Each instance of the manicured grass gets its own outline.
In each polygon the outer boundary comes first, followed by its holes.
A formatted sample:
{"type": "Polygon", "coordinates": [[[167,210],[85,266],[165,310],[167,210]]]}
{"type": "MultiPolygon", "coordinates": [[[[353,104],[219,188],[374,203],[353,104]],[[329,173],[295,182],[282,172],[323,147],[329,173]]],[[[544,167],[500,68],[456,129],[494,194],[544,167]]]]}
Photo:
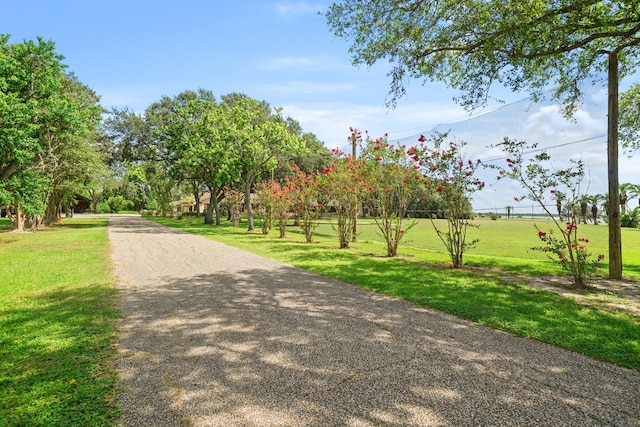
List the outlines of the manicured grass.
{"type": "MultiPolygon", "coordinates": [[[[120,412],[113,402],[115,392],[115,371],[111,366],[115,351],[116,320],[119,315],[116,305],[116,291],[110,269],[109,250],[105,219],[63,220],[62,224],[37,232],[25,234],[1,233],[0,241],[0,426],[88,426],[111,425],[120,412]]],[[[0,223],[0,229],[6,229],[8,221],[3,219],[0,223]]]]}
{"type": "MultiPolygon", "coordinates": [[[[517,283],[509,283],[499,279],[495,274],[464,270],[459,271],[441,267],[448,261],[446,253],[426,245],[427,237],[419,237],[423,223],[411,230],[412,247],[402,247],[400,251],[404,256],[392,259],[380,256],[385,253],[383,244],[373,240],[375,235],[366,221],[359,223],[360,237],[351,250],[337,250],[337,242],[329,225],[323,223],[318,229],[317,244],[305,244],[303,237],[295,227],[289,227],[287,239],[279,239],[273,234],[264,237],[259,231],[248,233],[243,228],[233,229],[226,223],[220,227],[202,225],[202,219],[192,218],[180,219],[152,218],[156,221],[215,239],[237,247],[373,290],[395,296],[521,336],[526,336],[640,371],[640,318],[625,312],[612,313],[598,308],[579,304],[572,299],[517,283]]],[[[513,237],[536,234],[530,222],[506,221],[487,221],[489,232],[481,237],[487,240],[484,253],[467,256],[468,264],[498,267],[534,275],[562,272],[553,263],[542,256],[532,262],[526,253],[527,248],[536,244],[535,239],[526,242],[511,242],[511,249],[502,255],[491,250],[503,236],[498,235],[499,231],[513,237]],[[516,232],[513,227],[525,230],[516,232]]],[[[588,238],[596,240],[597,226],[588,238]]],[[[638,265],[630,264],[634,269],[638,272],[638,265]]]]}

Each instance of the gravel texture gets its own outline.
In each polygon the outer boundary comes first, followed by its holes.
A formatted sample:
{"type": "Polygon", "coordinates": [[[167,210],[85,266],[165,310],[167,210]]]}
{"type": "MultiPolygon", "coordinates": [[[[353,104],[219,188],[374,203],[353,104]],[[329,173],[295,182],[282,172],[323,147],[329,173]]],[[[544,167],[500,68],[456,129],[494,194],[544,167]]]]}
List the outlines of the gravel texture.
{"type": "Polygon", "coordinates": [[[269,260],[226,245],[134,217],[112,217],[109,228],[115,272],[118,277],[123,315],[116,367],[120,374],[118,403],[123,409],[122,423],[126,426],[534,426],[640,426],[640,373],[531,340],[488,329],[460,319],[269,260]]]}

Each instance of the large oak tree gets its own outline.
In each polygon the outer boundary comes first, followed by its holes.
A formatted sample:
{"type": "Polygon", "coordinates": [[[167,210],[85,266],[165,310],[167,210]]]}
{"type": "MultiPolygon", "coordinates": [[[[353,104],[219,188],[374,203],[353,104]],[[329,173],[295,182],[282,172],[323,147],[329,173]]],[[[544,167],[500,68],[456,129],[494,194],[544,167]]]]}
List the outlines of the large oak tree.
{"type": "Polygon", "coordinates": [[[609,91],[608,134],[609,202],[609,274],[611,278],[622,278],[620,217],[618,183],[618,81],[637,68],[640,57],[640,8],[635,0],[604,1],[586,0],[518,0],[514,1],[492,0],[346,0],[331,6],[326,15],[329,24],[335,35],[350,39],[353,62],[370,66],[384,58],[392,64],[389,104],[393,106],[404,93],[408,78],[442,81],[461,92],[458,102],[469,109],[485,105],[491,86],[502,85],[517,91],[526,90],[537,100],[551,89],[552,96],[565,106],[564,113],[569,116],[576,111],[582,100],[584,83],[600,82],[606,76],[609,91]]]}
{"type": "Polygon", "coordinates": [[[27,215],[33,219],[32,224],[38,225],[48,203],[51,207],[50,220],[55,220],[59,213],[58,208],[64,196],[68,197],[77,188],[80,175],[86,173],[96,159],[90,155],[95,148],[89,141],[100,119],[98,97],[71,74],[66,74],[62,56],[56,53],[54,43],[40,38],[34,41],[25,40],[21,43],[9,44],[9,35],[0,35],[0,204],[11,205],[15,212],[14,225],[15,231],[22,231],[27,215]]]}

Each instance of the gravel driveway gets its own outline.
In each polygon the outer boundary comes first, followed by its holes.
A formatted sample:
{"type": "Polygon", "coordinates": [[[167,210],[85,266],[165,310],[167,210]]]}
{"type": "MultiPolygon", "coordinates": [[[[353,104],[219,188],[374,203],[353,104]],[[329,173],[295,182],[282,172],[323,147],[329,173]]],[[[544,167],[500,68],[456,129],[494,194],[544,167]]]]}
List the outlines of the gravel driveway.
{"type": "Polygon", "coordinates": [[[127,426],[484,426],[596,425],[640,426],[640,374],[532,340],[494,331],[457,318],[307,272],[218,243],[134,217],[112,217],[109,229],[123,315],[116,367],[120,374],[118,403],[123,409],[122,423],[127,426]]]}

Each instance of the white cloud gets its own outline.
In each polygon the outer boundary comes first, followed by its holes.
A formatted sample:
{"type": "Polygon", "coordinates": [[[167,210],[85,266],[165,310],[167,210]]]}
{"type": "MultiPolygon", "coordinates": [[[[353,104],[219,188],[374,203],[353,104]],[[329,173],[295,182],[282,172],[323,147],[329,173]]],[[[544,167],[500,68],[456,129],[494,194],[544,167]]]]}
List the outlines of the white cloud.
{"type": "Polygon", "coordinates": [[[329,148],[337,147],[342,149],[346,146],[350,127],[356,128],[363,132],[368,131],[371,137],[375,138],[388,133],[390,140],[395,141],[399,140],[403,143],[409,145],[417,142],[417,136],[421,133],[427,132],[438,123],[451,120],[461,116],[462,108],[455,106],[420,103],[412,104],[403,104],[395,110],[389,111],[382,105],[377,107],[365,104],[341,102],[321,103],[305,103],[287,104],[283,106],[284,114],[292,117],[299,121],[305,131],[312,132],[318,136],[325,144],[329,148]]]}

